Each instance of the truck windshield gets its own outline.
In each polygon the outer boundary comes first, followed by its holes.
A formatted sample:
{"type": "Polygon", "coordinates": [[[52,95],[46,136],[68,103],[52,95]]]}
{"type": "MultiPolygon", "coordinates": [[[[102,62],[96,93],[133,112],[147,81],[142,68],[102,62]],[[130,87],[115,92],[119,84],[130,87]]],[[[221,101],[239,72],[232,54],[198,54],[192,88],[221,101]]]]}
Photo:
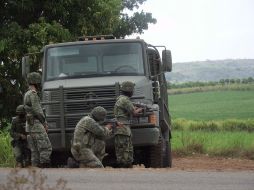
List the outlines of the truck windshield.
{"type": "Polygon", "coordinates": [[[46,53],[46,80],[56,80],[66,78],[73,78],[109,76],[120,76],[125,75],[129,76],[140,75],[144,75],[144,69],[142,53],[142,47],[140,43],[107,43],[103,44],[89,44],[75,45],[56,47],[49,48],[46,53]]]}

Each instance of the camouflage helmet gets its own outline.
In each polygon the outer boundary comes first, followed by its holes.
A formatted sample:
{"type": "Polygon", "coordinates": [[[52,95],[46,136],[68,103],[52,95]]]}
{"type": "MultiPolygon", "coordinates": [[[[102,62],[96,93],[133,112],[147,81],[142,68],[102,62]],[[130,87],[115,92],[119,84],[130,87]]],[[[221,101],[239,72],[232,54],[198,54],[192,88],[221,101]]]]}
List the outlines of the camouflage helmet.
{"type": "Polygon", "coordinates": [[[40,74],[36,72],[31,72],[33,73],[29,73],[27,77],[27,82],[30,84],[37,84],[41,83],[41,75],[40,74]]]}
{"type": "Polygon", "coordinates": [[[24,105],[19,105],[18,107],[17,105],[16,112],[18,114],[25,114],[25,112],[24,105]]]}
{"type": "Polygon", "coordinates": [[[133,92],[134,90],[135,83],[134,83],[130,81],[124,81],[121,85],[121,90],[125,92],[133,92]]]}
{"type": "Polygon", "coordinates": [[[103,107],[99,106],[96,107],[92,109],[94,110],[91,111],[91,115],[95,118],[95,120],[99,121],[103,121],[105,119],[107,112],[103,107]]]}

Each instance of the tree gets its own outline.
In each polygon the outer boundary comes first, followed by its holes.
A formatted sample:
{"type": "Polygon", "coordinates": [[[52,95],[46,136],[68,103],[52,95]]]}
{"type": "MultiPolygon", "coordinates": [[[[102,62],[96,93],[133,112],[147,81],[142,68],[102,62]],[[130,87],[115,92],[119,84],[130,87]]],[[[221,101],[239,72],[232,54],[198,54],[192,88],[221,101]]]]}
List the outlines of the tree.
{"type": "Polygon", "coordinates": [[[248,77],[247,81],[249,82],[247,83],[251,83],[254,82],[254,79],[252,77],[248,77]]]}
{"type": "Polygon", "coordinates": [[[230,79],[229,82],[230,80],[230,84],[234,84],[235,83],[235,79],[230,79]]]}
{"type": "MultiPolygon", "coordinates": [[[[147,0],[74,0],[62,0],[58,1],[46,0],[42,1],[36,0],[2,0],[0,3],[1,8],[0,15],[0,81],[3,91],[0,102],[5,102],[0,111],[0,120],[5,117],[9,118],[14,114],[16,106],[22,102],[22,94],[26,87],[25,82],[21,76],[21,59],[24,54],[34,52],[39,52],[43,46],[49,43],[63,42],[77,39],[78,36],[87,35],[113,34],[119,37],[124,37],[133,33],[141,33],[148,28],[148,23],[157,23],[150,13],[146,13],[142,11],[138,12],[134,12],[132,16],[122,13],[126,10],[133,11],[147,0]]],[[[39,65],[33,65],[35,69],[39,65]]]]}
{"type": "Polygon", "coordinates": [[[224,79],[220,79],[219,83],[223,85],[225,84],[225,80],[224,79]]]}

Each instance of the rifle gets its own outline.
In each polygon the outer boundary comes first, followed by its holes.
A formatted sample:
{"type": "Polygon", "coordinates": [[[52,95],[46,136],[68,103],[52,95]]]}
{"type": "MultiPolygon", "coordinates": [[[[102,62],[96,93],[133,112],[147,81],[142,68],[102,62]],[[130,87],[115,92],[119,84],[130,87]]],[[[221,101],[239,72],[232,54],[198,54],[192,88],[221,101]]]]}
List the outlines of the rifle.
{"type": "Polygon", "coordinates": [[[142,108],[143,111],[141,112],[139,116],[148,116],[152,114],[153,114],[154,111],[156,111],[156,109],[149,105],[139,102],[134,102],[133,104],[135,107],[142,108]]]}
{"type": "Polygon", "coordinates": [[[115,133],[117,126],[120,126],[117,120],[115,119],[117,118],[112,118],[114,119],[106,119],[103,123],[104,125],[109,124],[113,125],[112,126],[112,132],[115,133]]]}

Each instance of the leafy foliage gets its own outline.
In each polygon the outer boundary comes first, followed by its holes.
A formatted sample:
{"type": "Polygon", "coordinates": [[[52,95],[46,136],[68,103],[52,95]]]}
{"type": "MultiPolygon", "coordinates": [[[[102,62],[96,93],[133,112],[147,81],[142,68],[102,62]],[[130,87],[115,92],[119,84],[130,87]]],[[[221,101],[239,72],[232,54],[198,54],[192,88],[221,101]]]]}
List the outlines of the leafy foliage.
{"type": "MultiPolygon", "coordinates": [[[[136,12],[131,16],[123,13],[126,10],[132,11],[137,8],[147,0],[74,0],[76,1],[68,0],[53,1],[49,0],[42,1],[34,0],[2,0],[0,3],[1,8],[0,17],[0,98],[0,123],[5,118],[10,118],[14,113],[15,107],[22,102],[22,94],[26,88],[25,83],[21,76],[21,59],[24,54],[38,52],[42,49],[44,45],[51,43],[71,41],[77,39],[78,36],[85,35],[113,34],[117,37],[124,37],[133,33],[141,33],[148,28],[148,24],[156,22],[151,13],[146,13],[142,11],[136,12]]],[[[37,70],[39,62],[38,55],[35,59],[36,64],[32,66],[32,70],[37,70]]]]}

